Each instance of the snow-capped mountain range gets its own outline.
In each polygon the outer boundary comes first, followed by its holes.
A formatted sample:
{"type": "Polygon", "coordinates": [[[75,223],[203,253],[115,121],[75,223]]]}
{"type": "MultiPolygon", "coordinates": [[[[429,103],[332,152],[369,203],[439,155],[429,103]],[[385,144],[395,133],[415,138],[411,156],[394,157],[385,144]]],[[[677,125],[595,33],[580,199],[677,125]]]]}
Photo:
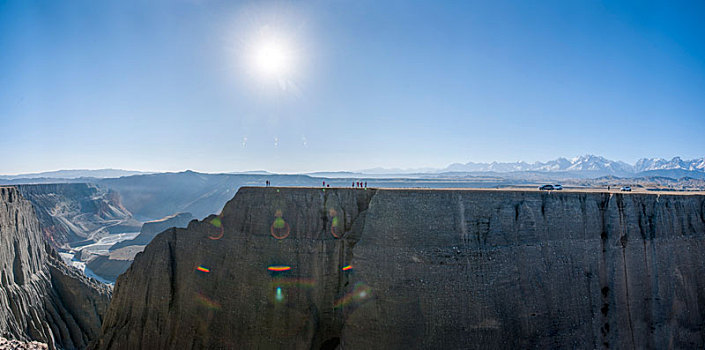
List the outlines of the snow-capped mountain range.
{"type": "Polygon", "coordinates": [[[471,162],[463,164],[455,163],[442,170],[444,172],[585,172],[599,174],[620,176],[654,172],[658,175],[665,171],[678,172],[682,175],[687,175],[687,172],[705,173],[705,157],[691,160],[683,160],[679,157],[675,157],[670,160],[659,158],[642,158],[633,165],[620,161],[613,161],[600,156],[590,155],[584,155],[572,159],[560,158],[551,161],[530,163],[523,162],[503,163],[496,162],[488,163],[477,163],[471,162]]]}

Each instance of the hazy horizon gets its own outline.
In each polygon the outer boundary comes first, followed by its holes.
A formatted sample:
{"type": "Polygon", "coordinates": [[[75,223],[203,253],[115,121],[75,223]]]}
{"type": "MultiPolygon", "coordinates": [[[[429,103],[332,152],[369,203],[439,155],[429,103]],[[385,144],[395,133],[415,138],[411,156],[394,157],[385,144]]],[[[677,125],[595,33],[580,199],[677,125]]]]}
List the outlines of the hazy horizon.
{"type": "MultiPolygon", "coordinates": [[[[367,173],[373,175],[375,170],[386,171],[390,174],[394,174],[393,171],[400,171],[395,174],[417,172],[427,172],[442,171],[454,164],[462,164],[473,163],[477,164],[506,163],[525,163],[529,164],[544,163],[560,159],[575,160],[583,156],[593,156],[602,157],[599,155],[592,155],[587,154],[573,157],[560,156],[555,158],[531,162],[520,160],[512,162],[500,162],[496,161],[488,162],[477,162],[471,161],[450,163],[441,167],[396,168],[386,167],[379,167],[359,169],[329,169],[292,172],[277,172],[266,169],[250,169],[219,171],[205,171],[197,169],[189,168],[165,170],[145,169],[102,168],[72,168],[52,169],[33,172],[0,173],[0,176],[7,176],[11,177],[23,175],[32,175],[61,172],[72,172],[115,171],[133,172],[137,174],[164,173],[176,173],[190,171],[201,173],[216,174],[266,172],[274,174],[288,174],[292,175],[301,174],[330,173],[367,173]]],[[[640,159],[660,159],[668,161],[678,157],[685,161],[689,161],[705,159],[705,156],[690,159],[677,156],[668,158],[648,157],[641,157],[640,159]]],[[[622,162],[634,167],[635,162],[625,162],[618,159],[605,159],[609,161],[622,162]]]]}
{"type": "Polygon", "coordinates": [[[3,127],[0,148],[6,156],[0,164],[0,174],[23,174],[65,169],[141,169],[145,171],[182,171],[186,169],[210,173],[261,170],[282,173],[360,170],[374,168],[444,168],[452,163],[481,162],[546,161],[568,155],[593,154],[633,164],[641,157],[696,159],[704,156],[705,138],[705,3],[696,1],[615,3],[583,2],[442,2],[306,1],[232,2],[187,0],[170,2],[35,2],[11,1],[0,3],[0,123],[3,127]]]}

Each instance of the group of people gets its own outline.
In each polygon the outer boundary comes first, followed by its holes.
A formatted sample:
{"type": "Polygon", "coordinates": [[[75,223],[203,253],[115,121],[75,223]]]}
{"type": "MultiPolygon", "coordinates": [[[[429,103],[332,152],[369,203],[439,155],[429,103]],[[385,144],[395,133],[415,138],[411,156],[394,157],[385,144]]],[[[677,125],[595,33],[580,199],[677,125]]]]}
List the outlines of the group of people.
{"type": "MultiPolygon", "coordinates": [[[[352,182],[352,187],[355,188],[366,188],[367,186],[367,182],[359,181],[356,181],[352,182]]],[[[322,184],[324,188],[326,187],[330,187],[330,184],[326,184],[325,180],[324,182],[323,180],[322,184]]]]}
{"type": "MultiPolygon", "coordinates": [[[[352,183],[352,187],[355,188],[367,188],[367,182],[365,181],[355,181],[352,183]]],[[[324,182],[323,180],[322,184],[324,188],[328,187],[329,189],[330,185],[331,184],[326,184],[325,180],[324,182]]],[[[269,187],[271,184],[270,180],[266,180],[265,183],[266,187],[269,187]]]]}

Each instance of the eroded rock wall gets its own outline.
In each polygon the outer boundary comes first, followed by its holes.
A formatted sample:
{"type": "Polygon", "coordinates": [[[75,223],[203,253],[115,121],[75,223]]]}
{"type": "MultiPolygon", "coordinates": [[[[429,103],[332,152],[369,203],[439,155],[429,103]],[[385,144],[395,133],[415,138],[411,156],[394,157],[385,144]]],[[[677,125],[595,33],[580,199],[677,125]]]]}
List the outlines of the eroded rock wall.
{"type": "Polygon", "coordinates": [[[128,271],[119,278],[97,347],[101,349],[208,348],[350,348],[354,349],[383,348],[696,348],[705,346],[705,200],[703,196],[604,193],[454,190],[386,190],[283,188],[242,188],[220,215],[191,223],[187,229],[170,229],[158,235],[136,259],[128,271]]]}
{"type": "Polygon", "coordinates": [[[63,348],[67,349],[84,348],[99,335],[101,322],[109,303],[111,291],[108,287],[83,276],[77,271],[66,266],[51,247],[44,240],[31,203],[21,197],[18,191],[12,187],[0,187],[0,336],[25,341],[34,340],[48,344],[50,348],[63,348]]]}
{"type": "Polygon", "coordinates": [[[135,232],[139,231],[141,224],[133,218],[131,213],[124,208],[117,192],[93,184],[83,183],[61,183],[57,184],[42,184],[20,185],[15,186],[23,197],[31,202],[34,206],[45,237],[55,247],[67,248],[69,245],[98,239],[113,233],[135,232]]]}

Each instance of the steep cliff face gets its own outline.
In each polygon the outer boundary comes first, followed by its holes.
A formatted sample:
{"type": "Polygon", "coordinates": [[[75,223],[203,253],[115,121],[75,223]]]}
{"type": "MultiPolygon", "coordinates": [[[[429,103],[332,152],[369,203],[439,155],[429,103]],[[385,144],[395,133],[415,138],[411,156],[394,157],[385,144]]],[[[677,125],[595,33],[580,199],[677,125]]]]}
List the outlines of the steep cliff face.
{"type": "Polygon", "coordinates": [[[142,246],[146,245],[159,233],[169,228],[174,227],[182,228],[186,227],[193,217],[190,213],[177,213],[158,220],[145,222],[142,227],[138,236],[131,240],[127,240],[119,242],[110,247],[109,251],[112,251],[129,246],[142,246]]]}
{"type": "Polygon", "coordinates": [[[97,349],[210,348],[295,348],[306,349],[361,348],[548,348],[560,346],[586,348],[703,348],[705,342],[705,197],[678,195],[458,190],[377,190],[278,188],[242,188],[219,215],[189,225],[187,229],[170,229],[157,236],[118,280],[97,349]]]}
{"type": "Polygon", "coordinates": [[[50,348],[84,348],[99,335],[102,318],[107,309],[111,292],[109,288],[93,280],[89,280],[63,263],[51,246],[45,243],[31,203],[21,197],[18,191],[11,187],[0,187],[0,336],[23,341],[35,340],[48,344],[50,348]]]}
{"type": "Polygon", "coordinates": [[[117,192],[100,187],[93,184],[79,183],[62,183],[55,184],[16,185],[22,196],[31,202],[34,206],[45,237],[56,247],[66,247],[68,244],[98,239],[112,233],[137,232],[141,224],[132,218],[131,213],[123,207],[117,192]]]}

